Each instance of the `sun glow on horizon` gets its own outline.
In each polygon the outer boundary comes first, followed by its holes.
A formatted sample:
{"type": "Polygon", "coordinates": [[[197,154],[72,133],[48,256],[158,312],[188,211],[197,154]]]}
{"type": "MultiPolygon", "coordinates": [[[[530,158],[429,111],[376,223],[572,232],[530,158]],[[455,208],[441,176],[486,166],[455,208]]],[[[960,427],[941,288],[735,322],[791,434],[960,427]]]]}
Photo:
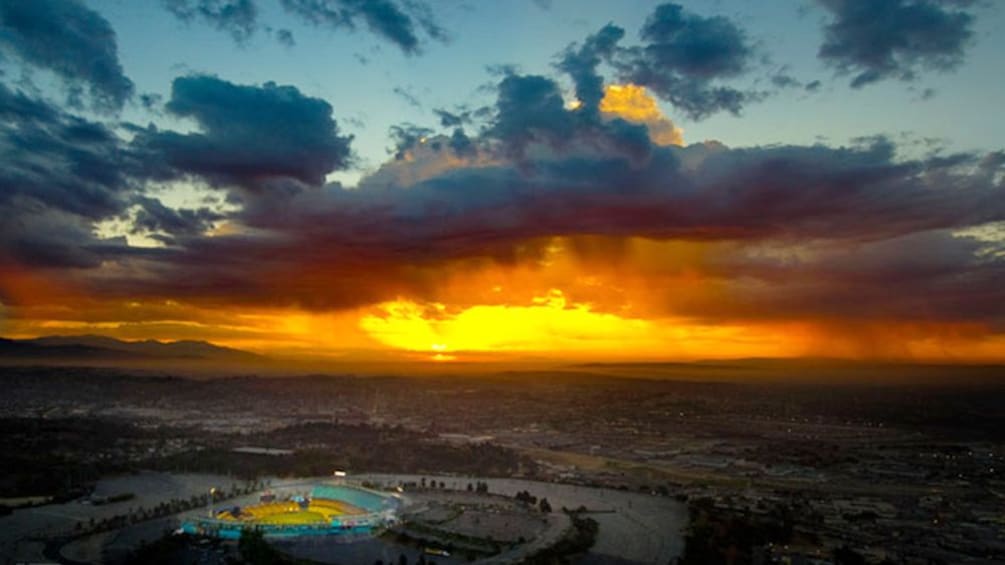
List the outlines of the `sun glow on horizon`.
{"type": "Polygon", "coordinates": [[[371,338],[392,349],[414,352],[433,351],[432,359],[439,361],[457,358],[464,352],[506,354],[546,354],[559,357],[616,359],[636,357],[657,358],[672,356],[686,358],[704,357],[715,351],[741,356],[764,350],[783,356],[792,345],[782,334],[753,332],[741,327],[696,324],[680,319],[644,319],[597,311],[590,304],[570,302],[562,290],[552,288],[547,294],[534,297],[528,304],[483,304],[448,310],[441,304],[429,305],[406,299],[400,299],[376,305],[375,313],[361,317],[359,325],[371,338]]]}
{"type": "MultiPolygon", "coordinates": [[[[1004,359],[1005,341],[978,324],[925,323],[877,319],[843,320],[758,313],[735,315],[745,307],[744,295],[764,292],[764,285],[755,280],[727,281],[709,274],[706,266],[737,251],[731,244],[588,236],[572,238],[548,238],[530,246],[512,262],[482,261],[450,263],[423,274],[427,284],[398,292],[393,299],[341,309],[287,305],[252,307],[232,304],[135,297],[119,300],[102,300],[87,296],[68,280],[59,285],[26,272],[8,271],[2,281],[4,296],[0,332],[6,338],[27,338],[57,334],[99,334],[126,340],[200,340],[284,359],[340,362],[350,360],[399,360],[440,363],[544,359],[586,361],[643,361],[815,356],[866,359],[932,360],[947,362],[1004,359]]],[[[803,261],[814,249],[791,245],[748,249],[753,257],[803,261]]]]}

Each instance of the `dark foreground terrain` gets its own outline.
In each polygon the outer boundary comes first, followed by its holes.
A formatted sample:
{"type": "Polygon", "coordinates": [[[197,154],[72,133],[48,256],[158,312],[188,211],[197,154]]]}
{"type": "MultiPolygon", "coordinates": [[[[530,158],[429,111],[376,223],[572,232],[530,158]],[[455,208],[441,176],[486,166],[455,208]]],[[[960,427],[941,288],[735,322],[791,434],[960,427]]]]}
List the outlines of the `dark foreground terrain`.
{"type": "MultiPolygon", "coordinates": [[[[676,499],[690,507],[683,563],[816,561],[827,563],[990,563],[1005,560],[1005,381],[998,368],[829,367],[811,379],[812,366],[781,366],[752,362],[742,366],[581,366],[564,370],[421,378],[325,376],[278,378],[242,377],[199,379],[93,368],[8,367],[0,369],[0,496],[3,509],[87,498],[100,477],[144,471],[222,474],[245,486],[265,477],[324,476],[337,467],[355,472],[520,478],[609,487],[676,499]]],[[[124,525],[110,520],[100,526],[113,530],[124,525]]],[[[126,515],[125,522],[155,517],[126,515]]],[[[603,535],[605,520],[596,516],[603,535]]]]}

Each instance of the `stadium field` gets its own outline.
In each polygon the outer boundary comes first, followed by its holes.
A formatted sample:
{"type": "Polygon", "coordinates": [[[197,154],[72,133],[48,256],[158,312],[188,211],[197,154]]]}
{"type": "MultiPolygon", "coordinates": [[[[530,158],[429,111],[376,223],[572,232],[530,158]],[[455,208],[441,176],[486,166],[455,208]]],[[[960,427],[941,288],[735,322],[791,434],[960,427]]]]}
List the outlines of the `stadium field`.
{"type": "Polygon", "coordinates": [[[394,521],[400,502],[395,497],[360,487],[329,483],[314,485],[307,494],[303,489],[283,489],[278,496],[270,491],[266,500],[244,506],[236,506],[219,510],[211,518],[197,517],[182,524],[181,530],[188,533],[207,535],[227,539],[237,539],[244,528],[259,528],[269,537],[344,536],[366,536],[394,521]]]}
{"type": "Polygon", "coordinates": [[[326,517],[321,513],[309,511],[284,512],[264,516],[253,521],[254,524],[281,525],[300,525],[326,523],[326,517]]]}

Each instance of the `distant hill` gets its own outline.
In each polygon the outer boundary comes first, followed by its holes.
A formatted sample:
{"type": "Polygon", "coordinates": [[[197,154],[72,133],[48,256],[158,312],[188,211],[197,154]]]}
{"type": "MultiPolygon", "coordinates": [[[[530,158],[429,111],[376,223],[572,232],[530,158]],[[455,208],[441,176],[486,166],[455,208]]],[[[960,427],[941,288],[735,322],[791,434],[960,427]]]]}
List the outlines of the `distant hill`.
{"type": "Polygon", "coordinates": [[[0,338],[0,358],[42,360],[67,360],[71,359],[94,360],[178,360],[247,362],[262,359],[258,355],[235,349],[218,346],[204,341],[185,341],[163,342],[154,340],[138,341],[125,341],[99,335],[82,335],[80,336],[52,336],[23,340],[16,340],[0,338]]]}
{"type": "Polygon", "coordinates": [[[1005,377],[1005,364],[959,364],[944,362],[873,359],[869,360],[817,357],[796,358],[747,358],[720,360],[702,360],[686,362],[616,362],[582,363],[569,366],[569,370],[590,372],[615,377],[673,380],[757,382],[816,382],[833,383],[842,382],[893,383],[1001,383],[1005,377]]]}

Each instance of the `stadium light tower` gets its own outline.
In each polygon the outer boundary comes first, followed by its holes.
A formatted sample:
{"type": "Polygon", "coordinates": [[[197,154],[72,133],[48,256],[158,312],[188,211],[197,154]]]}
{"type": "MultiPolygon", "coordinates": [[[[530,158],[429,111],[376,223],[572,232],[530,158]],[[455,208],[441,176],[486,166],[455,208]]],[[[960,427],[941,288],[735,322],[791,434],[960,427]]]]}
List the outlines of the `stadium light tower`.
{"type": "Polygon", "coordinates": [[[210,519],[214,518],[214,512],[213,512],[215,493],[216,495],[217,490],[214,486],[209,489],[209,505],[208,516],[210,519]]]}

